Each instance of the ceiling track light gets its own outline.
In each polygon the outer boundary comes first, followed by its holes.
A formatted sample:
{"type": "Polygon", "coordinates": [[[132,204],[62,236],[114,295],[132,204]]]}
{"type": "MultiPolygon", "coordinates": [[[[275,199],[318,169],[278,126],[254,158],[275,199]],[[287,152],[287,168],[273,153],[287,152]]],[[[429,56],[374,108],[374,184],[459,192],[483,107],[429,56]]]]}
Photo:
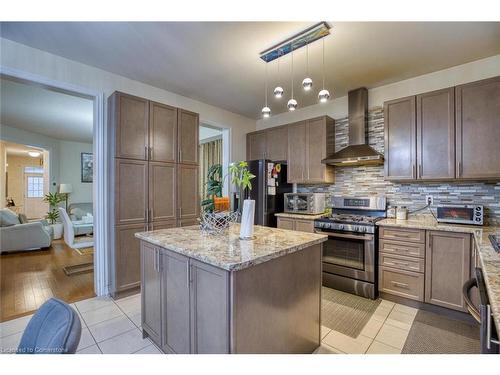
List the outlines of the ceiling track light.
{"type": "Polygon", "coordinates": [[[330,98],[330,94],[328,90],[325,89],[325,56],[324,39],[322,39],[322,76],[323,74],[322,81],[322,85],[323,87],[321,91],[319,92],[318,97],[319,101],[322,103],[326,102],[330,98]]]}
{"type": "Polygon", "coordinates": [[[297,107],[298,103],[297,102],[294,98],[293,96],[294,92],[294,87],[293,89],[294,83],[294,61],[293,56],[294,58],[293,49],[292,47],[291,58],[291,71],[292,75],[291,84],[291,99],[288,101],[287,106],[289,110],[290,111],[294,111],[297,107]]]}
{"type": "Polygon", "coordinates": [[[306,46],[306,77],[302,82],[303,89],[306,91],[310,91],[312,89],[313,83],[312,79],[310,78],[309,77],[309,65],[308,52],[308,48],[309,42],[306,46]]]}
{"type": "Polygon", "coordinates": [[[268,76],[267,71],[268,69],[267,64],[267,60],[265,63],[265,105],[262,109],[262,115],[265,119],[266,118],[270,117],[271,113],[271,109],[268,106],[268,76]]]}

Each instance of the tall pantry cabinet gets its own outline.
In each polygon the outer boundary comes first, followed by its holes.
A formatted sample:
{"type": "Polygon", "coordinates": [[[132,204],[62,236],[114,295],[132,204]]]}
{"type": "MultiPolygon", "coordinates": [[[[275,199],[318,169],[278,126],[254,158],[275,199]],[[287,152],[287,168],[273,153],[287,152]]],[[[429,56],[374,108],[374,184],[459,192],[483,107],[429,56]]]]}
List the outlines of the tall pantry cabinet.
{"type": "Polygon", "coordinates": [[[134,236],[136,232],[169,228],[195,224],[199,213],[198,180],[198,136],[199,118],[198,114],[116,91],[109,99],[109,122],[113,130],[114,174],[113,194],[114,210],[114,242],[111,253],[112,285],[111,291],[114,296],[140,286],[140,243],[134,236]]]}

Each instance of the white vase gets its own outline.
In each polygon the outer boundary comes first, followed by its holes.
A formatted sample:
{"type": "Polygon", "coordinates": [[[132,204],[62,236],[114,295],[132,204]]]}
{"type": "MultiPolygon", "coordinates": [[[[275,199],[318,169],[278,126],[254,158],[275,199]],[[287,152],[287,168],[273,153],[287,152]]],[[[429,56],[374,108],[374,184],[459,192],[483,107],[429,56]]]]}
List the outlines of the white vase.
{"type": "Polygon", "coordinates": [[[240,238],[245,240],[253,238],[254,228],[255,201],[256,200],[246,199],[243,204],[243,208],[242,212],[240,230],[240,238]]]}
{"type": "Polygon", "coordinates": [[[53,229],[53,239],[59,239],[62,237],[63,233],[63,224],[61,223],[54,223],[56,224],[51,224],[51,226],[53,229]]]}

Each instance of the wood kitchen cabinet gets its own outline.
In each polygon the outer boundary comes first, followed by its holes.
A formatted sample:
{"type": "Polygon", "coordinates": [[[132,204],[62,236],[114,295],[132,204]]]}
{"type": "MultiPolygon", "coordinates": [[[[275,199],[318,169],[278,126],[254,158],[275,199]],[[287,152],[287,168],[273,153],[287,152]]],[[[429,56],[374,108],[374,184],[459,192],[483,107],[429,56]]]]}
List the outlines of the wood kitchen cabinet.
{"type": "Polygon", "coordinates": [[[290,183],[304,181],[306,174],[306,154],[307,150],[306,143],[306,130],[307,126],[305,120],[300,122],[289,125],[288,130],[288,154],[287,177],[287,181],[290,183]]]}
{"type": "Polygon", "coordinates": [[[118,225],[136,223],[146,223],[148,214],[148,162],[140,160],[122,159],[115,158],[115,223],[118,225]]]}
{"type": "Polygon", "coordinates": [[[416,100],[414,96],[389,101],[384,103],[385,129],[385,178],[389,180],[412,180],[417,178],[416,169],[416,100]]]}
{"type": "Polygon", "coordinates": [[[500,148],[499,144],[500,134],[500,77],[493,78],[462,85],[456,87],[456,134],[457,156],[456,165],[458,179],[500,179],[500,148]]]}
{"type": "Polygon", "coordinates": [[[177,201],[176,196],[176,165],[172,163],[149,162],[149,210],[148,214],[149,220],[153,222],[157,221],[176,220],[177,201]]]}
{"type": "Polygon", "coordinates": [[[163,324],[162,341],[161,346],[164,351],[182,354],[186,354],[190,353],[191,340],[190,336],[190,301],[189,258],[179,254],[161,249],[161,262],[162,266],[161,273],[162,287],[164,292],[161,295],[162,313],[161,320],[163,324]]]}
{"type": "Polygon", "coordinates": [[[440,231],[427,231],[426,265],[425,276],[425,302],[461,311],[466,311],[466,307],[464,301],[462,293],[462,288],[465,283],[470,277],[471,245],[471,234],[440,231]]]}
{"type": "Polygon", "coordinates": [[[277,228],[283,229],[299,231],[303,232],[314,233],[314,220],[304,219],[297,219],[285,217],[278,217],[277,224],[277,228]]]}
{"type": "Polygon", "coordinates": [[[147,223],[136,224],[121,225],[115,227],[115,242],[112,251],[112,271],[113,293],[117,293],[131,289],[136,288],[140,286],[140,241],[135,237],[135,233],[147,231],[147,223]]]}
{"type": "Polygon", "coordinates": [[[118,297],[121,292],[140,286],[139,242],[133,236],[134,232],[163,229],[196,222],[199,214],[198,179],[199,114],[116,91],[108,98],[109,110],[108,116],[113,133],[115,155],[114,168],[114,189],[112,201],[114,205],[114,223],[115,243],[111,250],[113,257],[111,264],[112,279],[111,292],[114,297],[118,297]]]}
{"type": "Polygon", "coordinates": [[[198,261],[190,259],[190,277],[191,287],[190,291],[191,319],[191,352],[201,354],[224,353],[229,353],[229,306],[228,302],[229,292],[229,272],[198,261]]]}
{"type": "Polygon", "coordinates": [[[246,149],[247,160],[252,160],[265,159],[267,150],[267,136],[266,131],[256,132],[247,134],[247,140],[246,144],[247,150],[246,149]]]}
{"type": "Polygon", "coordinates": [[[149,158],[151,161],[162,162],[167,162],[174,163],[177,159],[177,118],[178,112],[177,108],[154,102],[150,102],[149,119],[149,141],[150,153],[149,158]]]}
{"type": "Polygon", "coordinates": [[[114,123],[115,157],[142,160],[147,160],[148,156],[149,112],[149,102],[145,99],[126,94],[117,92],[110,97],[110,110],[109,114],[110,122],[114,123]]]}
{"type": "Polygon", "coordinates": [[[417,148],[416,152],[417,166],[417,179],[440,180],[449,180],[455,178],[455,91],[454,87],[418,95],[416,98],[417,114],[416,118],[417,124],[417,148]]]}
{"type": "Polygon", "coordinates": [[[141,247],[141,277],[142,281],[141,302],[142,309],[141,320],[143,332],[151,338],[164,352],[181,354],[196,353],[229,353],[229,310],[228,306],[229,288],[229,276],[227,271],[199,262],[177,253],[142,242],[141,247]]]}
{"type": "Polygon", "coordinates": [[[178,159],[179,163],[198,165],[199,163],[198,157],[199,135],[199,114],[182,109],[178,109],[178,139],[179,157],[178,159]]]}
{"type": "Polygon", "coordinates": [[[198,166],[179,164],[177,167],[177,190],[178,220],[183,221],[190,221],[195,220],[199,217],[200,209],[200,205],[198,193],[198,166]]]}
{"type": "Polygon", "coordinates": [[[288,126],[281,126],[279,127],[271,128],[266,131],[266,158],[275,161],[286,161],[288,153],[288,126]]]}
{"type": "Polygon", "coordinates": [[[141,315],[141,327],[158,346],[161,346],[161,337],[162,333],[161,320],[162,311],[161,300],[161,280],[160,249],[150,244],[141,242],[141,282],[142,286],[141,291],[141,307],[147,306],[147,309],[142,308],[141,315]]]}
{"type": "Polygon", "coordinates": [[[288,183],[295,183],[311,184],[322,183],[334,183],[334,171],[332,166],[326,165],[320,162],[329,154],[334,153],[334,120],[326,116],[321,117],[289,125],[288,132],[288,183]]]}

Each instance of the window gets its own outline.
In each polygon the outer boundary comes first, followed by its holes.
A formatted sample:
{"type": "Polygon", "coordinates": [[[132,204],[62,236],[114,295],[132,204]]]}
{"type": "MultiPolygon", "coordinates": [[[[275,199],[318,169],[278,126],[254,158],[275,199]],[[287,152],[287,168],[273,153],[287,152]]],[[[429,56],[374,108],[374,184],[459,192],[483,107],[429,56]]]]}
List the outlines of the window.
{"type": "Polygon", "coordinates": [[[27,166],[26,168],[25,166],[24,172],[27,173],[43,174],[44,172],[43,167],[39,167],[27,166]]]}
{"type": "Polygon", "coordinates": [[[28,176],[27,179],[27,197],[30,198],[39,198],[43,197],[43,177],[33,176],[28,176]]]}

